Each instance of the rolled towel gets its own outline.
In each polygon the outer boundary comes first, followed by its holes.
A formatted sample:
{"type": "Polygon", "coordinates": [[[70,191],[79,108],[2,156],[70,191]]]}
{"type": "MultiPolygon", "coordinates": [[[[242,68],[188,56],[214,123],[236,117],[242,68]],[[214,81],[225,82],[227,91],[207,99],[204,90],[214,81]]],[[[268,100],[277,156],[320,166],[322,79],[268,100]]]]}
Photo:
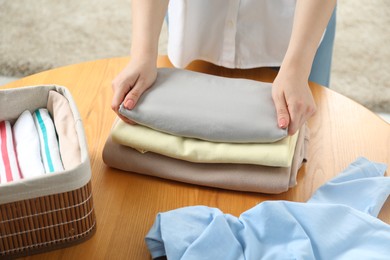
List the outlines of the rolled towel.
{"type": "Polygon", "coordinates": [[[33,115],[34,121],[38,131],[39,139],[40,137],[41,154],[46,173],[56,172],[64,170],[60,155],[58,142],[55,129],[54,124],[48,111],[46,108],[40,108],[35,111],[33,115]]]}
{"type": "Polygon", "coordinates": [[[0,182],[1,184],[13,181],[20,180],[22,177],[18,165],[15,152],[13,136],[10,121],[2,121],[0,124],[0,182]]]}
{"type": "Polygon", "coordinates": [[[53,115],[53,119],[56,131],[57,131],[60,151],[62,161],[65,169],[71,169],[75,167],[81,163],[81,151],[79,143],[78,136],[75,126],[75,120],[72,112],[70,107],[68,99],[59,93],[55,91],[49,91],[49,95],[48,100],[47,107],[51,115],[53,115]]]}
{"type": "Polygon", "coordinates": [[[24,178],[28,178],[38,176],[45,174],[45,169],[43,165],[42,158],[40,150],[40,144],[38,132],[36,127],[34,121],[33,117],[30,111],[26,110],[20,115],[15,123],[12,128],[14,136],[15,142],[15,147],[17,158],[22,175],[24,178]]]}

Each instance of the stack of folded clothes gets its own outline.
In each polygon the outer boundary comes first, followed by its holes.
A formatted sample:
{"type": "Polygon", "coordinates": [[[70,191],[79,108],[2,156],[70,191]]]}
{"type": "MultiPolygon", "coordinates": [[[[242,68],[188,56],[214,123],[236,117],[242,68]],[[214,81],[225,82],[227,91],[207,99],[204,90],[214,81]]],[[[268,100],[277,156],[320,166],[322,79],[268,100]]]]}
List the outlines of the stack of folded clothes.
{"type": "Polygon", "coordinates": [[[80,150],[71,149],[72,143],[77,142],[75,130],[72,124],[68,124],[74,119],[68,105],[64,106],[68,102],[67,99],[56,91],[50,91],[48,98],[47,108],[39,108],[32,113],[28,109],[21,113],[13,125],[8,120],[0,122],[0,184],[38,176],[48,173],[59,172],[73,167],[80,162],[80,150]]]}
{"type": "Polygon", "coordinates": [[[245,79],[238,79],[219,77],[180,69],[160,68],[158,72],[157,81],[142,96],[134,109],[128,110],[121,106],[120,113],[138,124],[130,125],[118,119],[114,124],[103,151],[103,158],[106,164],[114,168],[195,184],[235,190],[274,193],[284,192],[296,184],[296,174],[306,158],[306,149],[308,141],[308,132],[305,126],[292,136],[287,136],[287,129],[280,129],[277,124],[277,117],[271,94],[272,84],[245,79]]]}

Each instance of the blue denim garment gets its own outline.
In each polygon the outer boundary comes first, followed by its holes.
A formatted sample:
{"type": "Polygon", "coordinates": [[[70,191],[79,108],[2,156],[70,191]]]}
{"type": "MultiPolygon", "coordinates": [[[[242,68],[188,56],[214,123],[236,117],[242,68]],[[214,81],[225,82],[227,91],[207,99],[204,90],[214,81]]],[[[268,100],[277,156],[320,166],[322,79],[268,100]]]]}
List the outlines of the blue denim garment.
{"type": "Polygon", "coordinates": [[[230,259],[234,260],[243,259],[297,259],[389,259],[390,253],[390,225],[376,218],[380,210],[390,193],[390,178],[383,176],[387,166],[383,164],[371,162],[364,158],[359,158],[343,172],[318,189],[307,203],[303,203],[284,201],[266,201],[245,212],[238,218],[229,214],[225,214],[218,209],[204,206],[195,206],[182,208],[163,213],[159,213],[153,226],[146,237],[146,242],[153,258],[166,255],[168,259],[230,259]]]}
{"type": "Polygon", "coordinates": [[[326,30],[321,43],[316,52],[313,62],[310,75],[309,77],[309,81],[312,81],[328,88],[330,84],[331,72],[331,68],[334,42],[336,30],[336,8],[335,8],[327,26],[326,30]]]}

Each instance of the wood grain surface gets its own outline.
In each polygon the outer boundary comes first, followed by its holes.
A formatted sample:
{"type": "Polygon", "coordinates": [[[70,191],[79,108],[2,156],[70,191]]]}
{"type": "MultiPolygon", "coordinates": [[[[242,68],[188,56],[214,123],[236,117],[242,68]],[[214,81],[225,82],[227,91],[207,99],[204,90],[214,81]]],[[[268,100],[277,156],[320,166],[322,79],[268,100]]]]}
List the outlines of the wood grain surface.
{"type": "MultiPolygon", "coordinates": [[[[189,205],[205,205],[219,208],[223,211],[237,216],[261,202],[267,200],[285,200],[305,202],[318,187],[341,171],[359,156],[363,156],[371,160],[390,164],[390,125],[373,113],[355,102],[333,91],[312,83],[311,87],[317,106],[317,113],[308,121],[311,133],[309,149],[309,161],[298,173],[298,185],[287,192],[279,195],[271,195],[241,192],[196,186],[122,171],[109,168],[102,162],[102,149],[116,115],[110,108],[112,94],[111,81],[123,68],[130,58],[125,57],[93,61],[60,68],[33,75],[8,84],[0,88],[12,88],[31,85],[54,84],[65,86],[70,90],[80,111],[88,141],[92,172],[92,185],[97,222],[97,232],[91,239],[79,245],[25,258],[29,259],[151,259],[143,239],[152,225],[157,213],[189,205]]],[[[277,72],[271,69],[234,70],[219,67],[203,62],[194,62],[188,68],[194,70],[217,75],[248,78],[264,81],[272,81],[277,72]]],[[[380,214],[380,219],[390,224],[390,200],[388,200],[380,214]]],[[[166,57],[159,57],[158,66],[166,67],[171,65],[166,57]]]]}

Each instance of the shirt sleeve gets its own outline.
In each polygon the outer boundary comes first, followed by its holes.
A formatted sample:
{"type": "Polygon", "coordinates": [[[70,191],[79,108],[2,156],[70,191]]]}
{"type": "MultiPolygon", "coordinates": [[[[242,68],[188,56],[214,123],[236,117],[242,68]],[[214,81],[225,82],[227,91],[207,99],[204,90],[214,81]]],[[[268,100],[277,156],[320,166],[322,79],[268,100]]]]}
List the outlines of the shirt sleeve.
{"type": "Polygon", "coordinates": [[[386,169],[386,165],[381,163],[375,163],[368,160],[365,158],[361,157],[349,165],[343,172],[319,188],[314,194],[308,202],[310,203],[340,204],[349,206],[355,209],[371,215],[375,217],[379,214],[380,210],[385,202],[390,193],[390,178],[379,178],[383,177],[386,169]]]}

